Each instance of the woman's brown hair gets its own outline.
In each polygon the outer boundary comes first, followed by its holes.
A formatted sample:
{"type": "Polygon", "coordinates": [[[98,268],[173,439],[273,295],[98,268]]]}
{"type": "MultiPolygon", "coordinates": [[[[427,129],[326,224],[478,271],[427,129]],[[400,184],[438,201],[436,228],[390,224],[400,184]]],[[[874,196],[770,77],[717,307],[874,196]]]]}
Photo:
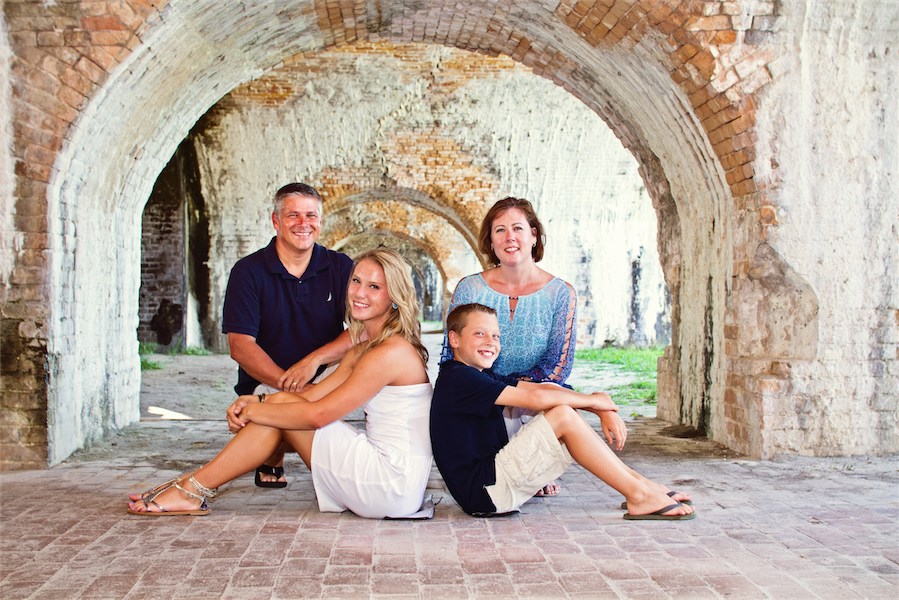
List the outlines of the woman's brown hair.
{"type": "Polygon", "coordinates": [[[517,208],[524,214],[530,227],[535,231],[536,243],[531,250],[532,258],[536,263],[543,259],[545,240],[545,231],[531,203],[527,200],[510,196],[497,201],[488,211],[481,224],[478,236],[478,245],[480,252],[488,258],[492,264],[497,266],[500,262],[491,245],[491,233],[493,221],[503,213],[511,208],[517,208]]]}

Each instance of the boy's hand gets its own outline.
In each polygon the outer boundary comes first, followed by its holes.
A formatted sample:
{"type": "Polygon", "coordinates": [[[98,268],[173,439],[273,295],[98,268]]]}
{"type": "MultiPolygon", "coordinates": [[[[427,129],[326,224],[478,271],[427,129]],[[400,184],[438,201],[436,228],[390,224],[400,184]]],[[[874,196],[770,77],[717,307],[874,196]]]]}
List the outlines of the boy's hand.
{"type": "Polygon", "coordinates": [[[627,435],[626,425],[617,412],[609,411],[601,411],[599,415],[601,422],[603,432],[608,442],[615,450],[620,451],[624,447],[627,435]]]}
{"type": "Polygon", "coordinates": [[[618,408],[612,400],[610,395],[606,392],[602,391],[591,392],[590,395],[595,397],[597,404],[594,411],[616,411],[617,413],[618,408]]]}

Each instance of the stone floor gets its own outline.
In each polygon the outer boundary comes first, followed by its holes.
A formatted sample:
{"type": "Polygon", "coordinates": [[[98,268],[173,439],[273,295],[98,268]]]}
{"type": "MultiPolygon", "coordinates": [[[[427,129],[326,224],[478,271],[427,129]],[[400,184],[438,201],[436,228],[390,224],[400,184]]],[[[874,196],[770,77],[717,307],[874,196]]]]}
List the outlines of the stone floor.
{"type": "Polygon", "coordinates": [[[418,521],[370,521],[347,514],[323,514],[317,511],[309,473],[296,456],[288,459],[289,488],[278,490],[257,489],[248,475],[224,487],[208,517],[141,518],[125,513],[125,493],[140,491],[208,460],[230,437],[222,420],[165,420],[148,418],[49,470],[0,473],[0,598],[359,598],[748,598],[898,598],[899,590],[899,458],[792,458],[763,462],[744,459],[706,440],[669,437],[664,422],[640,418],[629,423],[630,437],[621,457],[635,469],[694,495],[698,519],[679,523],[623,521],[618,494],[576,466],[562,477],[559,497],[530,500],[518,515],[488,521],[465,516],[446,492],[435,469],[429,489],[440,500],[434,519],[418,521]]]}

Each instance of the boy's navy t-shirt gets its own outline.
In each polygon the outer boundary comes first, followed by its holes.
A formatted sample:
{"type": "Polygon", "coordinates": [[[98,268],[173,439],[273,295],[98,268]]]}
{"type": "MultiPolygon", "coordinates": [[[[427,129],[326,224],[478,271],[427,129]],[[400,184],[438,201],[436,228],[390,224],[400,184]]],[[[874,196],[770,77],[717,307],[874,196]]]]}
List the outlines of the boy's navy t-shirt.
{"type": "Polygon", "coordinates": [[[484,488],[496,483],[494,458],[498,451],[509,442],[502,414],[502,407],[495,404],[496,399],[508,385],[517,385],[517,379],[496,375],[490,369],[481,371],[454,360],[448,360],[441,364],[432,399],[430,417],[430,431],[433,454],[439,470],[450,493],[466,513],[495,512],[496,508],[484,488]]]}

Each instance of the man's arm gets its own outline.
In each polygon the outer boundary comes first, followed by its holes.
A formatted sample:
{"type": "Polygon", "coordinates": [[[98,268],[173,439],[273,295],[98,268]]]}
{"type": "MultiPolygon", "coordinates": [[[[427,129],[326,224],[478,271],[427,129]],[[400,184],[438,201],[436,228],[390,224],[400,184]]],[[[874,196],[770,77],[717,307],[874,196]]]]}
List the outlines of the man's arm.
{"type": "Polygon", "coordinates": [[[279,380],[284,372],[257,343],[255,337],[249,335],[236,333],[227,333],[231,357],[254,379],[264,384],[277,389],[282,389],[279,384],[279,380]]]}
{"type": "Polygon", "coordinates": [[[286,391],[299,391],[314,378],[316,372],[320,366],[330,364],[342,360],[348,350],[353,346],[348,330],[344,330],[337,338],[315,350],[290,367],[279,376],[276,387],[286,391]]]}

